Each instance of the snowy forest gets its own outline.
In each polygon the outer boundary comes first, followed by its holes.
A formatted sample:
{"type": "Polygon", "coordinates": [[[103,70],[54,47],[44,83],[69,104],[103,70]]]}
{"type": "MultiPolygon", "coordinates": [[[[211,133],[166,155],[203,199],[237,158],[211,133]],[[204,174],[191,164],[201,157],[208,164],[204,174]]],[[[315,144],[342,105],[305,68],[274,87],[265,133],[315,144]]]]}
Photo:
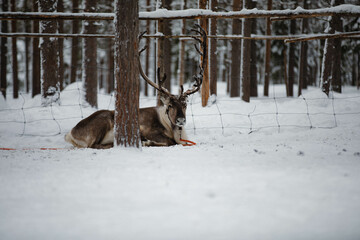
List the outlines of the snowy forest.
{"type": "MultiPolygon", "coordinates": [[[[355,35],[360,25],[359,16],[355,14],[343,17],[339,14],[333,16],[320,16],[305,18],[248,18],[240,19],[218,18],[207,21],[209,36],[218,36],[210,39],[209,63],[210,95],[217,94],[217,82],[227,82],[226,90],[231,97],[241,97],[247,102],[251,97],[268,96],[269,84],[283,84],[288,97],[301,95],[301,90],[311,86],[322,87],[324,92],[329,93],[329,88],[339,93],[343,85],[359,86],[360,50],[359,37],[355,35]],[[323,38],[317,39],[317,35],[343,32],[355,34],[327,40],[323,38]],[[312,40],[285,43],[283,39],[299,38],[301,37],[316,37],[312,40]],[[323,64],[326,58],[324,53],[329,53],[330,64],[323,64]],[[241,40],[241,36],[254,37],[250,40],[241,40]],[[274,36],[272,40],[265,40],[267,35],[274,36]],[[245,74],[241,74],[242,63],[245,67],[245,74]],[[240,86],[249,81],[251,86],[240,86]],[[258,91],[258,84],[264,88],[258,91]],[[243,43],[245,47],[245,51],[241,47],[243,43]]],[[[91,106],[97,106],[96,92],[101,91],[111,93],[114,89],[113,61],[114,41],[110,36],[114,34],[113,22],[108,20],[98,21],[63,20],[53,21],[47,30],[43,29],[40,33],[89,34],[99,34],[107,37],[99,38],[63,37],[57,38],[52,41],[42,40],[30,34],[26,37],[26,33],[39,33],[39,21],[22,21],[2,21],[1,33],[18,33],[18,37],[1,37],[1,90],[5,98],[7,90],[17,99],[19,91],[29,93],[35,96],[41,92],[41,77],[40,48],[43,52],[43,56],[58,54],[57,58],[52,57],[48,64],[52,66],[47,81],[43,82],[43,97],[62,90],[68,85],[77,81],[85,81],[87,88],[86,99],[91,106]],[[49,48],[49,54],[44,50],[49,48]]],[[[192,46],[194,42],[175,36],[190,35],[189,29],[199,20],[186,19],[164,20],[159,28],[159,21],[141,20],[139,32],[147,31],[149,36],[146,41],[147,49],[142,60],[146,73],[155,79],[156,59],[156,35],[160,32],[164,35],[174,37],[163,39],[163,54],[164,70],[167,76],[165,85],[171,92],[171,86],[187,83],[196,72],[198,57],[192,46]]],[[[239,0],[229,1],[206,1],[176,0],[153,1],[139,1],[140,19],[141,13],[165,8],[169,10],[204,9],[226,13],[243,9],[273,10],[296,9],[324,9],[344,4],[360,5],[358,0],[316,1],[243,1],[239,0]]],[[[42,12],[91,13],[114,13],[113,1],[75,1],[57,0],[55,5],[48,1],[8,1],[4,0],[1,7],[4,14],[8,11],[25,13],[36,11],[40,7],[42,12]]],[[[145,96],[153,94],[143,80],[141,82],[141,90],[145,96]]]]}

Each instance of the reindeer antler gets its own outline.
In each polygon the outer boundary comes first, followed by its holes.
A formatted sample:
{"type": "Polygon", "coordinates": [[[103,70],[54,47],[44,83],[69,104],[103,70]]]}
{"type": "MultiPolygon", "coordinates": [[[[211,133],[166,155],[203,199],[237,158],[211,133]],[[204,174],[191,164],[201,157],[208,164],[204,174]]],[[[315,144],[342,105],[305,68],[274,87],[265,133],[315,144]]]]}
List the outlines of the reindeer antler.
{"type": "MultiPolygon", "coordinates": [[[[165,88],[161,86],[160,86],[152,81],[150,79],[144,72],[141,64],[140,57],[141,53],[147,49],[147,46],[144,46],[139,52],[138,60],[139,66],[139,70],[141,75],[146,82],[150,85],[156,89],[160,92],[169,96],[172,96],[172,94],[165,88]]],[[[166,74],[161,80],[159,72],[160,68],[158,68],[158,77],[159,83],[162,82],[164,82],[166,78],[166,74]]],[[[140,41],[146,32],[146,31],[139,35],[139,43],[140,41]]]]}
{"type": "Polygon", "coordinates": [[[201,63],[202,64],[199,64],[200,71],[198,75],[194,75],[193,77],[195,81],[193,85],[192,89],[187,90],[183,95],[186,96],[190,95],[200,90],[200,87],[202,83],[203,79],[204,68],[206,63],[205,61],[206,59],[205,57],[207,53],[207,34],[205,30],[198,24],[195,24],[194,28],[190,29],[201,36],[201,38],[193,36],[192,38],[194,38],[199,44],[200,42],[200,49],[197,44],[194,44],[195,48],[202,58],[201,63]]]}

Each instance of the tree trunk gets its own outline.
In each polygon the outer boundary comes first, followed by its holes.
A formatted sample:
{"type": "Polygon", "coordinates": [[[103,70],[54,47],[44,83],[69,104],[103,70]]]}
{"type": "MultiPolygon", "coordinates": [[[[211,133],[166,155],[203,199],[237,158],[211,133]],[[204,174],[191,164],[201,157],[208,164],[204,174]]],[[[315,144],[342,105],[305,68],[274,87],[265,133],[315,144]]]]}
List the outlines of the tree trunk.
{"type": "MultiPolygon", "coordinates": [[[[1,40],[1,57],[0,62],[1,60],[1,67],[0,80],[1,84],[0,85],[0,89],[2,94],[6,99],[7,79],[7,58],[8,46],[8,42],[6,37],[2,37],[1,40]]],[[[1,21],[1,32],[4,33],[8,33],[8,22],[6,21],[1,21]]],[[[3,0],[2,5],[2,11],[4,12],[8,11],[8,0],[3,0]]]]}
{"type": "MultiPolygon", "coordinates": [[[[332,70],[332,89],[336,92],[341,93],[342,91],[341,70],[341,66],[342,46],[341,48],[342,39],[340,38],[335,38],[333,41],[334,46],[334,50],[333,55],[334,53],[333,60],[334,60],[332,70]]],[[[332,19],[335,32],[343,32],[343,23],[340,15],[334,15],[332,19]]],[[[344,4],[344,0],[335,0],[335,6],[339,5],[344,4]]]]}
{"type": "MultiPolygon", "coordinates": [[[[305,40],[304,42],[301,42],[300,55],[299,78],[298,76],[298,95],[299,97],[302,93],[302,89],[306,89],[308,84],[308,78],[307,67],[308,67],[307,63],[308,59],[307,54],[308,44],[305,40]]],[[[307,34],[308,32],[308,19],[303,17],[302,22],[302,34],[307,34]]],[[[307,0],[302,0],[304,1],[303,6],[304,9],[307,9],[307,0]]]]}
{"type": "MultiPolygon", "coordinates": [[[[60,90],[62,91],[64,87],[64,56],[63,52],[64,46],[64,39],[62,38],[58,38],[58,42],[59,64],[59,74],[60,90]]],[[[64,21],[62,20],[58,20],[58,31],[59,33],[63,33],[64,31],[64,21]]],[[[57,12],[64,12],[64,7],[63,0],[58,0],[58,7],[57,12]]]]}
{"type": "MultiPolygon", "coordinates": [[[[40,45],[41,53],[41,72],[42,94],[42,105],[47,106],[51,104],[60,100],[60,91],[58,69],[59,64],[58,57],[58,43],[57,39],[51,38],[43,38],[43,39],[40,45]]],[[[39,0],[39,6],[41,12],[56,12],[56,0],[39,0]]],[[[56,33],[57,29],[57,22],[53,20],[46,20],[41,22],[41,33],[56,33]]]]}
{"type": "MultiPolygon", "coordinates": [[[[256,41],[254,40],[250,40],[251,48],[250,46],[251,51],[250,66],[250,96],[253,97],[257,97],[258,95],[257,66],[257,55],[256,41]]],[[[254,18],[255,19],[250,19],[251,21],[251,30],[253,34],[256,34],[256,30],[257,28],[256,23],[256,19],[254,18]]],[[[252,0],[251,1],[251,8],[256,8],[256,1],[252,0]]]]}
{"type": "MultiPolygon", "coordinates": [[[[271,54],[271,40],[266,40],[265,51],[265,70],[264,89],[264,96],[269,96],[269,85],[271,72],[270,68],[271,54]]],[[[270,18],[267,18],[266,21],[266,35],[269,36],[271,35],[271,22],[270,18]]],[[[268,0],[268,4],[267,8],[268,10],[272,10],[272,0],[268,0]]]]}
{"type": "MultiPolygon", "coordinates": [[[[292,96],[294,95],[293,91],[293,87],[295,78],[295,43],[290,43],[289,50],[288,69],[288,96],[292,96]]],[[[296,20],[291,20],[290,23],[290,33],[291,35],[295,35],[296,31],[296,20]]]]}
{"type": "MultiPolygon", "coordinates": [[[[97,38],[84,38],[83,43],[84,43],[83,58],[83,81],[85,92],[85,100],[93,107],[97,107],[97,92],[98,82],[96,77],[97,75],[97,38]]],[[[84,21],[84,29],[83,34],[92,34],[96,33],[96,26],[94,21],[84,21]]],[[[85,0],[85,12],[96,12],[96,6],[97,0],[85,0]]]]}
{"type": "MultiPolygon", "coordinates": [[[[242,91],[242,99],[246,102],[250,102],[250,70],[251,48],[251,40],[247,39],[243,39],[242,50],[242,67],[241,71],[242,91]]],[[[251,19],[244,19],[243,28],[243,36],[246,37],[250,37],[251,35],[251,19]]],[[[244,4],[244,8],[249,9],[251,8],[251,0],[245,0],[244,4]]]]}
{"type": "Polygon", "coordinates": [[[115,0],[115,17],[114,21],[115,25],[115,65],[118,66],[115,70],[116,87],[115,96],[115,124],[114,128],[115,134],[115,144],[118,146],[141,148],[141,142],[139,124],[139,80],[138,57],[138,35],[139,31],[138,12],[138,1],[128,0],[115,0]]]}
{"type": "MultiPolygon", "coordinates": [[[[70,83],[72,83],[76,82],[77,77],[77,73],[79,57],[79,38],[75,37],[73,38],[72,39],[71,59],[71,64],[70,79],[70,83]]],[[[73,20],[72,23],[72,33],[74,34],[78,34],[79,32],[79,21],[77,20],[73,20]]],[[[78,13],[79,11],[79,0],[74,0],[72,1],[73,7],[72,12],[74,13],[78,13]]]]}
{"type": "MultiPolygon", "coordinates": [[[[179,72],[179,85],[180,87],[184,85],[185,79],[185,41],[180,39],[179,41],[180,43],[180,47],[179,72]]],[[[182,34],[186,34],[186,19],[182,19],[182,34]]],[[[183,0],[183,5],[182,9],[185,10],[187,7],[187,0],[183,0]]]]}
{"type": "MultiPolygon", "coordinates": [[[[160,79],[157,79],[157,82],[159,86],[163,85],[162,81],[161,83],[160,81],[165,78],[166,73],[165,72],[164,48],[164,39],[162,38],[158,38],[157,41],[157,67],[155,70],[155,76],[159,76],[160,79]],[[159,74],[157,74],[157,69],[159,69],[159,74]]],[[[158,20],[157,23],[158,32],[164,34],[164,29],[163,24],[164,26],[164,20],[158,20]]],[[[157,106],[162,106],[163,104],[164,103],[160,100],[161,94],[162,93],[157,92],[157,106]]]]}
{"type": "MultiPolygon", "coordinates": [[[[150,61],[151,43],[150,38],[147,38],[146,41],[146,47],[147,45],[145,60],[145,72],[148,77],[149,75],[150,61]]],[[[145,81],[144,83],[144,92],[145,96],[148,96],[148,85],[145,81]]],[[[150,22],[148,19],[146,22],[146,30],[149,35],[150,33],[150,22]]],[[[147,0],[146,3],[148,13],[150,11],[152,10],[150,8],[151,6],[150,0],[147,0]]]]}
{"type": "MultiPolygon", "coordinates": [[[[163,51],[164,57],[164,63],[165,63],[164,67],[165,73],[167,77],[164,86],[167,89],[171,92],[171,78],[172,74],[171,69],[171,39],[169,38],[165,38],[164,41],[164,47],[163,51]]],[[[164,35],[172,35],[171,26],[172,21],[168,20],[164,20],[163,28],[164,32],[163,30],[164,35]]],[[[171,6],[172,0],[163,0],[165,10],[166,9],[171,10],[171,6]]]]}
{"type": "MultiPolygon", "coordinates": [[[[26,93],[29,93],[30,89],[30,78],[29,74],[30,56],[30,38],[25,38],[25,79],[26,93]]],[[[26,21],[25,24],[25,32],[30,33],[31,33],[31,21],[26,21]]],[[[31,10],[30,11],[29,1],[24,1],[24,11],[26,12],[30,12],[31,10]]]]}
{"type": "MultiPolygon", "coordinates": [[[[231,45],[232,45],[231,62],[231,68],[230,89],[230,97],[239,97],[240,95],[240,74],[241,52],[241,40],[232,40],[231,45]]],[[[241,34],[241,20],[239,19],[233,19],[232,32],[233,35],[237,35],[241,34]]],[[[233,11],[240,11],[242,8],[243,3],[242,0],[233,0],[233,11]]]]}
{"type": "MultiPolygon", "coordinates": [[[[39,38],[33,38],[32,47],[32,97],[34,97],[41,92],[40,81],[40,53],[39,42],[39,38]]],[[[39,33],[39,21],[35,20],[33,22],[33,28],[32,32],[35,33],[39,33]]],[[[39,11],[38,0],[33,0],[33,9],[34,13],[39,11]]]]}
{"type": "Polygon", "coordinates": [[[287,65],[287,47],[288,46],[284,45],[283,53],[284,59],[284,68],[283,66],[284,72],[284,79],[286,92],[286,96],[289,96],[289,86],[288,82],[287,65]]]}
{"type": "MultiPolygon", "coordinates": [[[[203,80],[201,90],[202,102],[202,106],[205,107],[207,105],[209,96],[209,55],[207,51],[207,55],[201,57],[204,58],[204,65],[203,80]]],[[[208,34],[209,24],[209,20],[207,19],[201,19],[200,21],[200,25],[208,34]]],[[[206,9],[208,4],[208,0],[199,0],[199,8],[202,9],[206,9]]]]}
{"type": "MultiPolygon", "coordinates": [[[[218,70],[217,57],[218,53],[217,52],[217,40],[213,37],[210,41],[210,95],[217,95],[217,68],[218,70]]],[[[211,19],[210,34],[211,35],[217,35],[217,21],[214,17],[214,19],[211,19]]],[[[216,0],[211,0],[211,9],[212,11],[216,11],[218,5],[218,1],[216,0]]]]}
{"type": "MultiPolygon", "coordinates": [[[[19,85],[18,72],[17,50],[17,38],[13,37],[15,38],[12,38],[12,62],[13,90],[13,98],[18,98],[19,85]]],[[[13,33],[17,32],[17,22],[15,21],[11,21],[11,32],[13,33]]],[[[16,12],[16,5],[15,0],[11,0],[11,10],[12,12],[16,12]]]]}
{"type": "Polygon", "coordinates": [[[107,82],[107,91],[105,91],[109,94],[114,91],[114,53],[113,42],[112,38],[107,40],[108,44],[107,48],[108,52],[107,54],[108,58],[108,65],[107,82]]]}

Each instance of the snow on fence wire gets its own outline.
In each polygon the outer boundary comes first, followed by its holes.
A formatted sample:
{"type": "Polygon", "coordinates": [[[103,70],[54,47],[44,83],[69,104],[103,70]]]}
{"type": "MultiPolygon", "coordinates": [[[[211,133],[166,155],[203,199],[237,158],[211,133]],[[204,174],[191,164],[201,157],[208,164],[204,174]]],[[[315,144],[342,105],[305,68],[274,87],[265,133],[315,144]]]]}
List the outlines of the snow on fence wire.
{"type": "MultiPolygon", "coordinates": [[[[312,88],[299,97],[287,98],[282,90],[283,86],[274,86],[271,97],[263,97],[253,98],[250,103],[245,103],[239,98],[230,98],[224,94],[212,99],[207,107],[201,107],[201,96],[197,94],[189,98],[187,113],[187,124],[186,128],[190,134],[197,134],[203,131],[218,131],[225,135],[237,131],[241,133],[249,133],[266,129],[277,132],[283,129],[293,129],[297,128],[308,129],[320,128],[329,129],[337,127],[340,119],[341,124],[346,124],[347,121],[360,121],[360,94],[354,89],[351,93],[340,94],[332,93],[329,98],[317,88],[312,88]]],[[[76,83],[69,86],[61,92],[61,104],[51,104],[46,107],[41,106],[41,97],[30,98],[31,94],[20,93],[20,99],[16,100],[11,99],[6,102],[0,99],[0,132],[4,135],[36,136],[47,137],[65,134],[81,120],[97,110],[91,107],[83,100],[84,90],[76,83]]],[[[98,92],[99,109],[114,109],[114,95],[98,92]]],[[[140,97],[141,107],[155,106],[156,97],[140,97]]]]}

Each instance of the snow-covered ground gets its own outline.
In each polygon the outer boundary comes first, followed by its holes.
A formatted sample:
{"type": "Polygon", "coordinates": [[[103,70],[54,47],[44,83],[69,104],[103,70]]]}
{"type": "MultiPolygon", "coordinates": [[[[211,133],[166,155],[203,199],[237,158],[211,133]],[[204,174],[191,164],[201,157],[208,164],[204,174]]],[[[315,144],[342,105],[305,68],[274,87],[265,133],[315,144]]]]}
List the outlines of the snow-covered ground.
{"type": "MultiPolygon", "coordinates": [[[[96,110],[79,105],[81,88],[76,84],[69,86],[62,94],[61,106],[40,108],[40,97],[32,99],[25,94],[18,100],[0,98],[0,147],[18,149],[10,151],[0,151],[0,239],[197,239],[360,239],[360,94],[355,88],[345,87],[343,94],[335,94],[329,99],[316,87],[305,91],[303,97],[284,98],[284,86],[273,86],[271,96],[267,98],[252,99],[250,104],[237,99],[231,99],[224,94],[225,86],[219,83],[219,96],[214,104],[204,108],[200,107],[200,96],[189,98],[187,124],[189,139],[198,143],[193,147],[144,148],[140,150],[115,148],[110,150],[74,149],[63,140],[64,135],[82,118],[96,110]],[[62,148],[58,150],[38,150],[43,147],[62,148]]],[[[99,93],[99,108],[113,108],[113,98],[99,93]]],[[[152,98],[141,97],[141,106],[151,106],[156,101],[152,98]]]]}

